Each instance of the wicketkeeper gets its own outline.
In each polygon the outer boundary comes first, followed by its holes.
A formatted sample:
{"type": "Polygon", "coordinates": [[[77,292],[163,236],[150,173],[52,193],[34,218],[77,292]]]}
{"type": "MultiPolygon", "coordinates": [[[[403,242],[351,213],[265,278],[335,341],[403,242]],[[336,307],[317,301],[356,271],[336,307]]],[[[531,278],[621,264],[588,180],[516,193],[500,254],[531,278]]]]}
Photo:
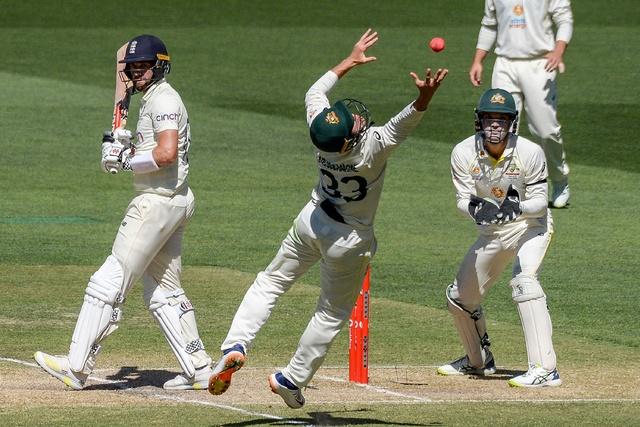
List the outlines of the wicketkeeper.
{"type": "Polygon", "coordinates": [[[451,157],[451,168],[458,209],[477,224],[479,236],[464,258],[453,283],[446,290],[447,303],[467,355],[436,369],[440,375],[486,375],[495,373],[495,362],[491,352],[485,318],[481,305],[486,293],[510,262],[514,260],[511,279],[512,297],[521,318],[528,358],[528,372],[508,380],[509,385],[519,387],[557,386],[562,383],[556,367],[556,357],[552,342],[552,327],[545,295],[539,281],[539,272],[553,232],[552,216],[547,207],[547,169],[544,151],[536,144],[514,133],[518,115],[514,99],[509,92],[501,89],[490,89],[483,94],[476,110],[476,134],[455,145],[451,157]]]}
{"type": "Polygon", "coordinates": [[[82,389],[94,367],[104,339],[117,329],[125,299],[134,282],[141,278],[144,284],[144,301],[161,328],[184,373],[164,383],[164,389],[206,389],[211,370],[211,361],[199,336],[193,307],[180,283],[182,243],[185,227],[194,210],[194,197],[187,183],[189,169],[188,154],[191,139],[188,115],[180,96],[164,78],[170,69],[170,59],[164,43],[157,37],[150,35],[140,35],[128,43],[124,60],[124,79],[133,85],[133,91],[142,94],[135,142],[130,131],[119,128],[103,139],[101,169],[111,173],[123,171],[132,172],[136,195],[130,203],[117,233],[111,253],[101,267],[90,277],[67,356],[54,356],[41,352],[34,353],[37,363],[46,371],[73,389],[82,389]]]}

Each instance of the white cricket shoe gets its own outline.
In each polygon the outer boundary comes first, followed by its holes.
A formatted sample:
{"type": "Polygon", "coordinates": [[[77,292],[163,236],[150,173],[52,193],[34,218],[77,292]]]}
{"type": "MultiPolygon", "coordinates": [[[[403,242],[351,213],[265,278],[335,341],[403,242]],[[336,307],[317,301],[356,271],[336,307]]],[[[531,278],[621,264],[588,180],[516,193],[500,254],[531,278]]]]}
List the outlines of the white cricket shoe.
{"type": "Polygon", "coordinates": [[[272,392],[278,394],[291,409],[300,409],[305,403],[305,399],[299,387],[296,386],[279,372],[269,375],[269,384],[272,392]]]}
{"type": "Polygon", "coordinates": [[[556,208],[562,208],[566,206],[569,200],[570,196],[570,190],[569,186],[568,181],[564,181],[566,182],[554,183],[553,186],[552,201],[552,205],[556,208]]]}
{"type": "Polygon", "coordinates": [[[527,372],[513,378],[508,381],[509,386],[514,387],[534,387],[560,386],[562,383],[557,369],[549,371],[539,366],[531,366],[527,372]]]}
{"type": "Polygon", "coordinates": [[[222,395],[229,387],[231,382],[232,374],[242,368],[246,360],[244,347],[240,344],[237,344],[232,347],[223,351],[223,356],[216,366],[213,370],[208,381],[208,391],[214,395],[222,395]]]}
{"type": "Polygon", "coordinates": [[[450,363],[437,368],[437,374],[447,376],[458,375],[478,375],[483,376],[493,374],[496,372],[495,362],[492,353],[487,349],[485,349],[486,355],[486,361],[484,366],[480,367],[475,367],[471,365],[467,356],[466,355],[450,363]]]}
{"type": "Polygon", "coordinates": [[[88,375],[79,372],[75,372],[70,369],[68,358],[67,356],[53,356],[43,352],[38,351],[34,354],[34,358],[38,365],[48,373],[62,382],[69,387],[75,390],[80,390],[83,388],[88,375]]]}
{"type": "Polygon", "coordinates": [[[212,368],[208,365],[196,370],[194,377],[189,378],[182,374],[178,375],[174,378],[164,383],[162,388],[169,390],[206,390],[208,385],[209,378],[212,373],[212,368]]]}

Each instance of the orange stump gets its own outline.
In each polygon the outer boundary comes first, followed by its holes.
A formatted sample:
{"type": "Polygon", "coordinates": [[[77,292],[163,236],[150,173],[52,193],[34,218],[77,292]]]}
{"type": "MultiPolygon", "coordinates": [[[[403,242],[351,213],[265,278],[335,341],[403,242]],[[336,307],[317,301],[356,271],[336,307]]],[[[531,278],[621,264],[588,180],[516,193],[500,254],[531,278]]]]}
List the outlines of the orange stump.
{"type": "Polygon", "coordinates": [[[368,266],[363,282],[361,291],[351,315],[349,322],[349,381],[358,383],[368,384],[368,359],[370,299],[369,295],[370,283],[370,266],[368,266]]]}

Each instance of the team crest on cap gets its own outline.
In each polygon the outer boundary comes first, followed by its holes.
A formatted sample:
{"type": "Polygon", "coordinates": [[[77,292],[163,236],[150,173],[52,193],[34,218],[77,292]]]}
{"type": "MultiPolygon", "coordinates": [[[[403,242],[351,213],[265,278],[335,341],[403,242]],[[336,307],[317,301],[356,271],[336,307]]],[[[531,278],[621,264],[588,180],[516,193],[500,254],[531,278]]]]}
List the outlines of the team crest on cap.
{"type": "Polygon", "coordinates": [[[325,120],[328,124],[335,125],[340,123],[340,120],[336,113],[333,110],[326,115],[325,120]]]}
{"type": "Polygon", "coordinates": [[[496,93],[491,97],[490,102],[493,104],[504,104],[506,100],[504,96],[499,93],[496,93]]]}
{"type": "Polygon", "coordinates": [[[491,190],[491,192],[496,198],[501,199],[505,196],[505,192],[499,187],[493,187],[491,190]]]}

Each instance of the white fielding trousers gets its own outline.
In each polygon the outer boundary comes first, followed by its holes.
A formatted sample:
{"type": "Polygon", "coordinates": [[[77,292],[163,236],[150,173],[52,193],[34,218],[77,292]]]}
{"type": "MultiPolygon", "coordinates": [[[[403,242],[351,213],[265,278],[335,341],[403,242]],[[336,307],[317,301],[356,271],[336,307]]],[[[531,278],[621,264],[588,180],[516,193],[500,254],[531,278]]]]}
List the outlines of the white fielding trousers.
{"type": "Polygon", "coordinates": [[[227,336],[221,347],[224,351],[238,342],[248,349],[260,329],[268,319],[279,297],[287,291],[311,266],[320,260],[320,293],[315,312],[300,339],[297,350],[286,368],[281,372],[300,388],[306,386],[322,363],[334,339],[347,321],[360,291],[367,267],[375,252],[376,242],[372,229],[358,230],[329,218],[322,209],[310,201],[299,213],[275,257],[266,269],[258,274],[237,311],[227,336]]]}

